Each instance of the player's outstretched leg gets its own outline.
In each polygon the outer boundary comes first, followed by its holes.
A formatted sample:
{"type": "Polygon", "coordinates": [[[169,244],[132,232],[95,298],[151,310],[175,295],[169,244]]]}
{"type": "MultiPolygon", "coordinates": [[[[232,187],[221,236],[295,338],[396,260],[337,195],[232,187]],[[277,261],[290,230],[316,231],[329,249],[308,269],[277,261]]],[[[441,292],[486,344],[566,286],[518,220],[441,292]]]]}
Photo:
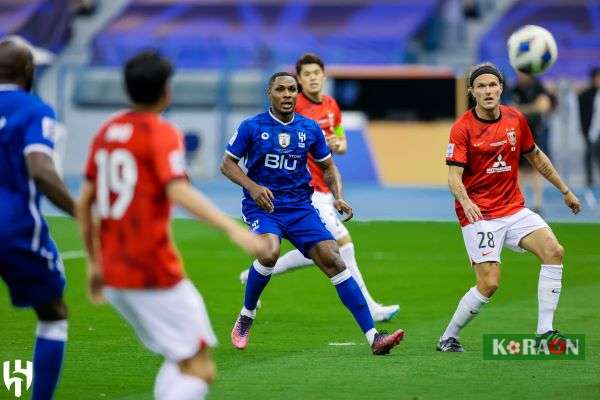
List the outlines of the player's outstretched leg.
{"type": "Polygon", "coordinates": [[[541,266],[538,284],[538,321],[536,333],[540,339],[556,336],[559,332],[553,328],[553,319],[558,303],[562,287],[562,278],[564,249],[559,243],[552,231],[548,228],[543,228],[535,231],[524,237],[521,241],[520,246],[525,249],[535,254],[541,262],[541,266]]]}
{"type": "Polygon", "coordinates": [[[61,298],[46,304],[34,307],[38,320],[33,360],[33,383],[32,400],[47,400],[52,398],[59,379],[63,359],[68,327],[67,318],[67,307],[61,298]]]}
{"type": "Polygon", "coordinates": [[[162,365],[156,378],[154,389],[154,397],[158,400],[200,400],[204,399],[208,392],[209,386],[214,380],[216,375],[216,368],[212,359],[207,349],[203,349],[194,356],[178,363],[167,360],[162,365]]]}
{"type": "Polygon", "coordinates": [[[500,272],[499,264],[494,262],[486,262],[473,265],[477,276],[477,285],[469,289],[466,294],[462,297],[454,314],[450,322],[438,343],[436,349],[443,352],[463,352],[464,350],[458,339],[461,331],[479,312],[482,306],[488,303],[490,298],[499,286],[500,272]]]}
{"type": "Polygon", "coordinates": [[[369,310],[363,294],[356,282],[350,273],[346,268],[337,250],[337,244],[332,240],[328,240],[317,243],[310,251],[310,256],[326,275],[330,278],[332,283],[335,287],[339,297],[342,302],[351,313],[367,339],[371,347],[374,354],[379,355],[388,354],[393,347],[397,346],[404,337],[404,331],[398,330],[390,334],[377,332],[374,326],[374,322],[369,310]]]}
{"type": "Polygon", "coordinates": [[[398,313],[400,308],[397,304],[386,306],[379,303],[374,300],[368,290],[357,263],[355,255],[355,249],[349,234],[338,241],[340,254],[347,268],[363,293],[373,319],[378,322],[389,321],[398,313]]]}

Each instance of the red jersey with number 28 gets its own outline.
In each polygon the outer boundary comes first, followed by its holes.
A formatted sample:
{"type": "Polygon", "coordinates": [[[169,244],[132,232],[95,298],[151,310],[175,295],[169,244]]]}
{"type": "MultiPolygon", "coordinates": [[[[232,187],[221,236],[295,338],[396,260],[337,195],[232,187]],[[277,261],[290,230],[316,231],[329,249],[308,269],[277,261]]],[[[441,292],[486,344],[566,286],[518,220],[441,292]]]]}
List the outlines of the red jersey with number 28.
{"type": "Polygon", "coordinates": [[[106,285],[117,288],[134,289],[167,288],[179,282],[183,277],[183,270],[178,253],[172,242],[169,225],[171,208],[165,189],[167,184],[172,180],[186,177],[183,141],[177,129],[155,113],[125,112],[106,122],[93,139],[86,166],[85,177],[96,185],[95,204],[100,223],[101,262],[106,285]]]}
{"type": "MultiPolygon", "coordinates": [[[[533,151],[535,147],[533,135],[523,114],[514,107],[500,105],[500,117],[496,120],[483,120],[477,116],[474,109],[467,111],[456,121],[451,130],[446,156],[446,164],[464,167],[462,181],[470,198],[480,209],[485,220],[511,215],[523,208],[525,203],[518,184],[518,168],[521,155],[533,151]]],[[[462,227],[469,223],[459,202],[455,201],[456,213],[462,227]]]]}
{"type": "MultiPolygon", "coordinates": [[[[318,123],[326,138],[328,138],[335,134],[335,128],[341,125],[341,112],[337,103],[333,97],[323,94],[321,103],[316,103],[308,98],[301,92],[297,98],[297,102],[295,108],[296,112],[304,116],[314,120],[318,123]]],[[[314,158],[309,153],[308,158],[308,165],[312,178],[310,185],[316,190],[322,192],[328,192],[330,191],[324,180],[323,174],[320,168],[314,160],[314,158]]]]}

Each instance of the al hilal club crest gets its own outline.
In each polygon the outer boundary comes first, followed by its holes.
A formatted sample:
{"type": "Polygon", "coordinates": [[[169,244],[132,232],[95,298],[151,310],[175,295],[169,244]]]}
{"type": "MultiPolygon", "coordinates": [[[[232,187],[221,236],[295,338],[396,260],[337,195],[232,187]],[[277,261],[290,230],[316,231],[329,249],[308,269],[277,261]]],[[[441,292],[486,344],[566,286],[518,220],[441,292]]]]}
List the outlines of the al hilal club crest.
{"type": "Polygon", "coordinates": [[[506,132],[508,140],[511,146],[515,146],[516,144],[516,134],[514,128],[511,128],[506,131],[506,132]]]}
{"type": "Polygon", "coordinates": [[[282,148],[286,148],[289,146],[291,137],[289,134],[285,133],[280,133],[278,136],[279,143],[282,148]]]}

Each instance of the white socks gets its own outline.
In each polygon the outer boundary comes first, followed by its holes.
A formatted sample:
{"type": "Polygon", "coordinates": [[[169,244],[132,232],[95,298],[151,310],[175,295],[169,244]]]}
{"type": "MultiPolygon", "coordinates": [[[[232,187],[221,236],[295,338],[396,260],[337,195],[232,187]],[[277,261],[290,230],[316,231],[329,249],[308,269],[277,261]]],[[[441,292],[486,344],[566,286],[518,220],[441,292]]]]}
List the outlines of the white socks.
{"type": "Polygon", "coordinates": [[[169,361],[165,361],[160,369],[155,382],[154,393],[155,400],[203,400],[208,392],[208,384],[199,378],[189,375],[181,373],[179,366],[175,363],[169,361]]]}
{"type": "Polygon", "coordinates": [[[375,309],[378,305],[371,296],[367,288],[361,273],[358,267],[357,262],[355,258],[355,251],[353,243],[347,243],[339,248],[340,254],[346,266],[346,267],[353,277],[361,290],[369,308],[372,314],[375,309]]]}
{"type": "Polygon", "coordinates": [[[279,258],[273,270],[274,275],[280,274],[288,271],[292,269],[306,266],[314,264],[313,260],[304,257],[300,251],[295,249],[286,253],[279,258]]]}
{"type": "Polygon", "coordinates": [[[489,302],[489,298],[485,297],[478,291],[476,287],[471,287],[461,299],[455,312],[448,326],[440,339],[444,340],[450,337],[458,338],[461,329],[468,324],[473,317],[479,313],[479,311],[483,305],[489,302]]]}
{"type": "Polygon", "coordinates": [[[562,275],[562,265],[556,265],[542,264],[539,277],[538,290],[538,317],[537,334],[542,334],[553,329],[553,321],[554,313],[557,307],[561,291],[562,275]]]}

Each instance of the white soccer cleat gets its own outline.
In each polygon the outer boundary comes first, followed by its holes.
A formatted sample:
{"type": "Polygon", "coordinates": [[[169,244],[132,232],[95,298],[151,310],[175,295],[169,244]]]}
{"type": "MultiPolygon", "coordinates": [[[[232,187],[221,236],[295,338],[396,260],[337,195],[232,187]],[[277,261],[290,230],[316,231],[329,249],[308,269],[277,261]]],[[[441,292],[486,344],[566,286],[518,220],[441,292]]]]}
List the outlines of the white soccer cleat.
{"type": "Polygon", "coordinates": [[[386,306],[378,304],[376,308],[371,311],[372,317],[375,322],[384,322],[389,321],[395,317],[399,313],[400,309],[400,305],[390,305],[386,306]]]}
{"type": "Polygon", "coordinates": [[[249,269],[242,270],[239,276],[240,281],[242,285],[246,285],[248,278],[249,273],[249,269]]]}

